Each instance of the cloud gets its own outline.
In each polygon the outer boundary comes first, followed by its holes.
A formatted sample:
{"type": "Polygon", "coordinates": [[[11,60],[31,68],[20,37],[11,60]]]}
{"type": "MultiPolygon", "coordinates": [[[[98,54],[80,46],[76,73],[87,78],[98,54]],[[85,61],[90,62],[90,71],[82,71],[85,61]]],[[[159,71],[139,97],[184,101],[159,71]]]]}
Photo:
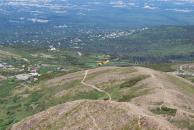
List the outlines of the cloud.
{"type": "Polygon", "coordinates": [[[178,12],[189,13],[194,11],[194,10],[184,9],[165,9],[168,11],[173,11],[178,12]]]}
{"type": "Polygon", "coordinates": [[[30,19],[29,17],[28,21],[32,21],[34,23],[48,23],[49,21],[50,20],[40,19],[32,18],[30,19]]]}
{"type": "Polygon", "coordinates": [[[112,6],[113,7],[119,7],[120,8],[128,6],[125,4],[127,3],[122,2],[124,1],[119,0],[119,1],[110,2],[110,3],[112,6]]]}
{"type": "Polygon", "coordinates": [[[153,10],[159,8],[157,7],[150,6],[148,5],[144,5],[144,9],[148,9],[153,10]]]}

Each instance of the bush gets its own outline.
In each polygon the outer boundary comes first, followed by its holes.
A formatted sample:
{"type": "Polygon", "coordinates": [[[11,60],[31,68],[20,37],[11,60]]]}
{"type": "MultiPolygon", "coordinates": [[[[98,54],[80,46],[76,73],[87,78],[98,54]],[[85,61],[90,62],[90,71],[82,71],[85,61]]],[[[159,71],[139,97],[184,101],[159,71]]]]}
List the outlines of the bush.
{"type": "Polygon", "coordinates": [[[132,87],[133,86],[138,82],[147,78],[149,76],[139,76],[137,77],[133,77],[135,78],[129,79],[129,80],[125,82],[120,85],[120,88],[132,87]]]}
{"type": "Polygon", "coordinates": [[[169,108],[165,106],[161,106],[163,107],[157,107],[156,109],[152,109],[151,111],[156,114],[166,115],[175,116],[177,111],[177,109],[169,108]]]}

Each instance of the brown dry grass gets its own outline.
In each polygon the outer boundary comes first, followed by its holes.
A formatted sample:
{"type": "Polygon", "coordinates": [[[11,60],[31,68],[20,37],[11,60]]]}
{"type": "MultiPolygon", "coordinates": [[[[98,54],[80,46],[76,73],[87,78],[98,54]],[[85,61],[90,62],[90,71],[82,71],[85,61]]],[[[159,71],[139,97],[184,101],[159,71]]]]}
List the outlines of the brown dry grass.
{"type": "MultiPolygon", "coordinates": [[[[13,130],[18,129],[24,130],[30,127],[35,128],[42,130],[47,129],[66,129],[70,130],[77,129],[90,129],[90,128],[95,130],[99,128],[107,130],[112,129],[118,130],[129,126],[129,124],[135,122],[134,127],[137,127],[139,122],[143,130],[151,129],[156,130],[175,130],[177,129],[173,124],[169,123],[169,119],[174,120],[189,118],[194,117],[194,87],[193,83],[179,77],[169,74],[142,67],[125,67],[121,68],[117,67],[103,67],[90,70],[85,82],[91,84],[96,85],[102,89],[106,90],[106,84],[110,83],[114,85],[120,84],[125,81],[132,78],[137,76],[148,75],[149,77],[145,79],[140,81],[132,87],[142,90],[149,89],[149,93],[144,93],[134,98],[128,103],[109,101],[89,101],[87,100],[71,102],[54,107],[44,112],[35,115],[26,119],[18,124],[14,125],[13,130]],[[158,115],[150,112],[151,110],[162,106],[166,106],[166,107],[178,110],[175,116],[167,115],[158,115]]],[[[62,86],[76,80],[81,82],[84,75],[84,71],[69,74],[49,80],[38,86],[41,87],[48,88],[58,86],[62,86]]],[[[85,85],[84,87],[81,83],[71,88],[62,90],[58,92],[53,96],[57,97],[61,97],[67,95],[75,94],[78,92],[87,92],[93,90],[85,85]]],[[[124,88],[122,93],[126,93],[125,90],[124,88]]]]}
{"type": "Polygon", "coordinates": [[[162,130],[179,130],[168,122],[164,120],[160,119],[156,119],[148,114],[146,114],[150,112],[147,112],[130,103],[121,103],[110,101],[109,102],[100,100],[96,101],[84,100],[79,100],[81,101],[76,101],[57,106],[40,113],[29,118],[13,126],[11,130],[25,130],[29,129],[44,130],[83,130],[81,129],[88,130],[99,130],[97,129],[106,130],[121,130],[125,125],[125,128],[130,128],[134,129],[137,128],[138,121],[139,115],[141,115],[140,122],[140,127],[145,130],[151,130],[149,129],[157,130],[155,129],[162,130]]]}

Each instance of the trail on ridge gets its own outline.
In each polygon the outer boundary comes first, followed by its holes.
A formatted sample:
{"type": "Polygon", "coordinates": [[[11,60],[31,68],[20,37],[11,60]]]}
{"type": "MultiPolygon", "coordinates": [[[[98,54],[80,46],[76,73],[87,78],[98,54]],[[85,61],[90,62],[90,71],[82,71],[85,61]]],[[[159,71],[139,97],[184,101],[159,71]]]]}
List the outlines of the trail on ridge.
{"type": "Polygon", "coordinates": [[[86,70],[85,73],[84,77],[81,82],[83,85],[90,87],[100,92],[104,93],[108,96],[108,100],[111,101],[112,99],[110,94],[104,90],[103,90],[99,88],[94,85],[86,83],[85,80],[87,77],[89,70],[86,70]]]}

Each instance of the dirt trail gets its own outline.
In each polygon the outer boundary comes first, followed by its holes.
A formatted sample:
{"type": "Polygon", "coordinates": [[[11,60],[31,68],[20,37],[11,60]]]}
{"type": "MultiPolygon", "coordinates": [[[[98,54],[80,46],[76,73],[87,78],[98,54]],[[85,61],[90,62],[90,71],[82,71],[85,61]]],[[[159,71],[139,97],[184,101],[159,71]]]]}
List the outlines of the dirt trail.
{"type": "Polygon", "coordinates": [[[86,70],[85,73],[83,80],[80,82],[84,85],[90,87],[100,92],[104,93],[108,96],[108,100],[111,101],[112,100],[111,95],[107,92],[99,88],[94,85],[86,83],[85,80],[87,77],[89,70],[86,70]]]}
{"type": "MultiPolygon", "coordinates": [[[[179,91],[179,87],[175,85],[170,81],[166,80],[162,80],[165,73],[163,73],[146,68],[141,67],[136,67],[136,69],[140,71],[138,72],[144,74],[148,74],[152,77],[146,82],[154,83],[155,88],[160,88],[160,89],[156,91],[160,92],[157,94],[161,96],[160,97],[162,102],[163,103],[159,105],[159,107],[161,110],[163,106],[167,106],[171,108],[173,108],[177,110],[177,116],[180,115],[188,115],[192,116],[194,115],[191,111],[180,106],[180,102],[178,103],[176,102],[181,101],[181,106],[187,106],[188,108],[192,107],[191,103],[186,99],[189,99],[185,93],[181,91],[179,91]],[[174,94],[170,92],[176,92],[182,96],[181,100],[179,98],[173,95],[174,94]],[[176,98],[173,98],[171,97],[173,96],[176,98]]],[[[173,74],[166,73],[169,74],[167,75],[173,76],[177,78],[177,80],[179,80],[194,86],[194,84],[191,82],[173,74]]],[[[151,98],[153,99],[156,97],[154,96],[151,98]]],[[[166,76],[165,78],[167,78],[166,76]]]]}
{"type": "MultiPolygon", "coordinates": [[[[69,121],[64,127],[64,129],[70,129],[66,127],[70,125],[72,130],[84,127],[93,130],[103,130],[103,128],[110,130],[114,128],[120,128],[119,125],[124,126],[131,121],[135,121],[136,125],[138,125],[139,129],[143,129],[149,127],[155,130],[178,130],[178,128],[169,122],[165,116],[161,115],[157,115],[149,111],[153,108],[161,107],[161,110],[163,105],[172,108],[177,109],[176,117],[172,118],[177,119],[186,113],[188,116],[193,114],[179,106],[179,100],[173,94],[182,94],[179,90],[177,86],[170,81],[165,73],[156,71],[151,69],[140,67],[135,67],[136,71],[130,74],[131,77],[127,77],[129,79],[134,76],[149,75],[149,77],[141,81],[133,87],[140,87],[153,90],[148,93],[135,98],[129,102],[118,102],[112,101],[111,95],[102,88],[99,88],[95,85],[100,82],[103,77],[102,77],[106,68],[100,68],[101,72],[99,72],[99,69],[82,71],[64,76],[59,81],[79,79],[84,86],[97,90],[99,92],[106,94],[108,98],[108,101],[98,100],[90,100],[76,101],[69,103],[69,106],[65,104],[61,105],[60,109],[56,107],[51,111],[50,108],[45,114],[49,116],[45,117],[43,112],[41,118],[37,115],[32,117],[29,119],[15,125],[11,130],[15,130],[20,127],[25,130],[26,122],[27,124],[34,123],[34,126],[40,122],[44,121],[45,124],[49,124],[51,119],[54,114],[59,115],[55,120],[55,122],[60,122],[63,116],[69,121]],[[101,75],[94,78],[90,77],[92,73],[96,74],[96,72],[101,75]],[[76,107],[79,102],[79,104],[84,103],[78,107],[80,108],[75,110],[77,112],[72,111],[76,107]],[[97,77],[101,78],[98,82],[91,82],[97,77]],[[77,124],[77,117],[80,116],[79,120],[84,121],[77,124]],[[52,115],[48,115],[47,112],[53,113],[53,111],[56,112],[52,115]],[[68,117],[62,115],[64,115],[71,112],[68,117]],[[181,116],[177,116],[179,112],[181,116]],[[83,122],[88,121],[90,122],[83,122]]],[[[191,102],[185,100],[180,100],[184,103],[184,102],[188,102],[185,104],[191,104],[191,102]]],[[[120,81],[120,76],[118,72],[118,78],[114,78],[120,81]]],[[[110,75],[113,73],[107,72],[106,75],[110,75]]],[[[108,81],[107,79],[102,81],[108,81]]],[[[183,79],[177,78],[178,79],[182,80],[183,79]]]]}

